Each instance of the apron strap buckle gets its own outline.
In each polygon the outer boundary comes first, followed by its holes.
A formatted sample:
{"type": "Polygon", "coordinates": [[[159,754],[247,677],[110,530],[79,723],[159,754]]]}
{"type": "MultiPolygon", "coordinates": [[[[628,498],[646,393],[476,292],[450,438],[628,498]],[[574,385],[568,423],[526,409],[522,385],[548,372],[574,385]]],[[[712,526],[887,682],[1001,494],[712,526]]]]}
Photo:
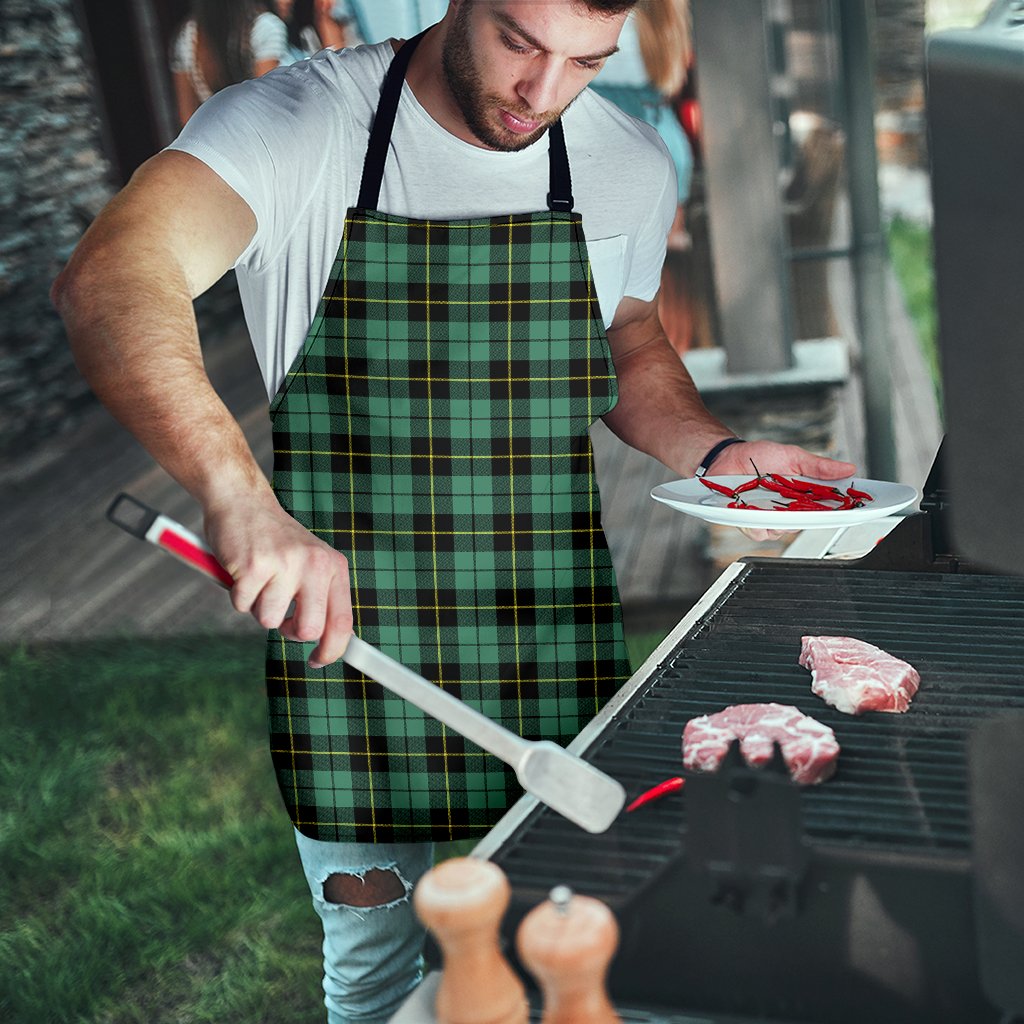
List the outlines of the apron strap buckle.
{"type": "Polygon", "coordinates": [[[574,204],[574,199],[571,193],[565,198],[555,197],[550,191],[547,195],[547,205],[549,209],[554,212],[572,212],[574,204]]]}

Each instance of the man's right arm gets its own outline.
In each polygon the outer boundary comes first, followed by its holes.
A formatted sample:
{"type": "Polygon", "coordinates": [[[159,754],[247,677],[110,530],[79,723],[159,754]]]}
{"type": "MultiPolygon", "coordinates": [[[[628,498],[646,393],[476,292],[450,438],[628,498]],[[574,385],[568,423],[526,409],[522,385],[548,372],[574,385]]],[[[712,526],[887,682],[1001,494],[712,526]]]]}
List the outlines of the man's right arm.
{"type": "Polygon", "coordinates": [[[201,161],[183,152],[167,151],[150,159],[101,213],[85,235],[51,290],[53,301],[64,320],[77,365],[101,401],[132,432],[162,466],[197,499],[203,509],[206,538],[235,580],[231,598],[236,608],[294,640],[321,640],[310,661],[321,666],[338,659],[346,646],[352,623],[347,564],[344,557],[300,526],[280,507],[240,428],[210,384],[204,368],[192,302],[234,265],[256,231],[256,218],[247,204],[201,161]]]}

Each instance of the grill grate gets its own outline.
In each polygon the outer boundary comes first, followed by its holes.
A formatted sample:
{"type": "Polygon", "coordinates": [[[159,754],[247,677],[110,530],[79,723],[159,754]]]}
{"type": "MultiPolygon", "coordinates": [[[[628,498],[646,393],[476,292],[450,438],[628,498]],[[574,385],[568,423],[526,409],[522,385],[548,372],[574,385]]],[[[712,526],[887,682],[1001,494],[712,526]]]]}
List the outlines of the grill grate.
{"type": "MultiPolygon", "coordinates": [[[[812,845],[869,854],[901,854],[966,862],[971,845],[964,742],[974,723],[1003,711],[1024,709],[1024,580],[995,576],[881,571],[774,561],[749,563],[699,623],[656,668],[588,749],[585,758],[623,783],[630,798],[664,778],[681,773],[681,733],[686,720],[737,703],[774,701],[793,705],[834,729],[842,748],[836,777],[801,793],[804,827],[812,845]],[[810,692],[810,674],[797,664],[802,634],[853,635],[911,663],[922,674],[921,688],[907,714],[841,715],[810,692]]],[[[615,904],[640,888],[678,851],[680,830],[685,828],[685,791],[621,817],[605,835],[587,836],[552,812],[539,809],[491,857],[507,872],[514,887],[540,893],[561,882],[615,904]]]]}

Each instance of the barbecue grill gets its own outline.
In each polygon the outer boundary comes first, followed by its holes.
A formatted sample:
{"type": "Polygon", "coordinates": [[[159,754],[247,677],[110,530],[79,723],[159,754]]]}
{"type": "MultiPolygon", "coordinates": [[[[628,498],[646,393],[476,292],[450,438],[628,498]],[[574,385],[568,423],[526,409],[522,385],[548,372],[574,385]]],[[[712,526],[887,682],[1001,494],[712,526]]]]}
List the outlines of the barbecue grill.
{"type": "Polygon", "coordinates": [[[507,873],[515,895],[503,928],[510,945],[522,916],[558,883],[608,902],[619,920],[623,935],[610,977],[610,992],[624,1013],[693,1014],[707,1021],[758,1020],[852,1024],[875,1021],[975,1024],[1000,1021],[1011,1004],[998,1006],[985,991],[974,859],[977,818],[994,773],[998,785],[1020,755],[1011,749],[1005,766],[983,763],[1006,711],[1024,712],[1024,579],[975,572],[933,542],[944,535],[940,459],[925,489],[925,512],[909,517],[868,557],[856,563],[752,559],[732,565],[580,738],[576,750],[635,794],[680,771],[684,722],[734,703],[774,701],[795,706],[833,728],[842,746],[837,776],[820,786],[798,788],[783,770],[752,770],[734,756],[715,776],[689,775],[684,791],[621,817],[606,834],[586,837],[554,813],[520,805],[479,848],[507,873]],[[811,694],[808,673],[797,664],[801,634],[855,635],[917,666],[923,683],[907,715],[844,716],[811,694]]]}

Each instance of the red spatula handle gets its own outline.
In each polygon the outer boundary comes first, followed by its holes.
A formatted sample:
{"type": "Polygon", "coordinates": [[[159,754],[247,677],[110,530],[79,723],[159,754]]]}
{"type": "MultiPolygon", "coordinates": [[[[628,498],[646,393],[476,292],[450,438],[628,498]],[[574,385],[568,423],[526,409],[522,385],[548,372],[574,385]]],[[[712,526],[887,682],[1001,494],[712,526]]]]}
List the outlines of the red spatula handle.
{"type": "Polygon", "coordinates": [[[231,576],[217,560],[211,549],[201,538],[175,521],[151,508],[130,495],[122,493],[116,498],[107,511],[107,518],[116,525],[140,539],[148,541],[206,575],[224,587],[230,589],[234,582],[231,576]]]}

